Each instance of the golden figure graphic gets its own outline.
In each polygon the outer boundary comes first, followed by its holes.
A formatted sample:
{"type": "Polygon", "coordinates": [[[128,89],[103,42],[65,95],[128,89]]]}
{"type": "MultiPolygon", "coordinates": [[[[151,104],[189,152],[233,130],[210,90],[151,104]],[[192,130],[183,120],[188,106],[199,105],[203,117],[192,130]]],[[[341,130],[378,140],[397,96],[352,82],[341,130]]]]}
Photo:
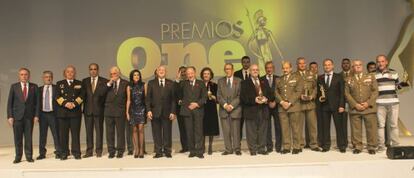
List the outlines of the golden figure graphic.
{"type": "Polygon", "coordinates": [[[254,15],[254,25],[253,23],[249,13],[248,9],[246,8],[248,18],[253,32],[247,42],[247,45],[249,49],[258,59],[259,66],[261,67],[263,66],[265,62],[274,60],[273,59],[271,49],[272,44],[276,49],[282,61],[284,58],[280,49],[271,30],[270,30],[266,28],[267,18],[265,17],[262,9],[257,10],[254,15]]]}

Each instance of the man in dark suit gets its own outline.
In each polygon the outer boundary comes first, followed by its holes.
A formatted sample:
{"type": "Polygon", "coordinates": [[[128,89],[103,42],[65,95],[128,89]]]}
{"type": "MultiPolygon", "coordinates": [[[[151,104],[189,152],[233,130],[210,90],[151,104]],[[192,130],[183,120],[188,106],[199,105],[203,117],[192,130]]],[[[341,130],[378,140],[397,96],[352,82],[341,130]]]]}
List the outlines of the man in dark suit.
{"type": "Polygon", "coordinates": [[[186,133],[184,117],[180,115],[181,103],[180,97],[181,99],[182,97],[182,86],[184,82],[186,79],[186,67],[182,66],[181,66],[178,71],[174,85],[175,94],[176,100],[176,114],[178,123],[180,138],[181,147],[182,149],[178,152],[180,153],[184,153],[188,151],[187,133],[186,133]]]}
{"type": "Polygon", "coordinates": [[[207,90],[203,82],[195,78],[196,68],[191,66],[186,69],[187,80],[182,84],[182,88],[181,93],[182,98],[180,98],[181,102],[181,107],[180,114],[184,117],[187,135],[188,147],[190,152],[189,157],[193,157],[204,158],[203,153],[203,119],[204,109],[203,107],[206,101],[207,97],[207,90]]]}
{"type": "Polygon", "coordinates": [[[321,143],[322,151],[326,152],[330,150],[331,144],[330,132],[331,118],[332,117],[334,121],[336,132],[337,147],[341,153],[345,153],[347,145],[346,144],[346,137],[344,128],[342,120],[343,119],[342,114],[344,111],[345,104],[344,91],[344,82],[343,77],[339,74],[333,72],[334,65],[332,59],[326,59],[323,61],[324,73],[318,77],[318,93],[317,97],[320,98],[322,95],[325,99],[324,100],[318,99],[317,105],[319,105],[320,111],[322,118],[322,124],[323,128],[318,131],[322,138],[321,143]]]}
{"type": "MultiPolygon", "coordinates": [[[[269,102],[269,117],[268,115],[269,121],[267,133],[267,140],[266,142],[267,152],[271,152],[273,151],[272,130],[272,126],[271,121],[273,117],[273,125],[275,129],[275,149],[278,153],[281,151],[282,141],[280,121],[278,115],[277,105],[276,102],[269,102]]],[[[279,77],[273,73],[275,69],[272,61],[269,61],[265,63],[265,65],[266,75],[261,77],[260,79],[268,83],[269,89],[272,93],[273,94],[276,89],[276,81],[279,77]]]]}
{"type": "Polygon", "coordinates": [[[246,120],[246,134],[248,147],[251,155],[253,156],[257,154],[267,155],[268,154],[265,147],[267,139],[268,117],[269,116],[268,103],[274,102],[274,96],[270,90],[267,82],[259,79],[259,68],[256,64],[252,64],[250,68],[251,79],[242,81],[241,86],[240,100],[243,105],[243,114],[246,120]]]}
{"type": "Polygon", "coordinates": [[[147,115],[149,119],[151,119],[153,137],[155,146],[155,154],[154,158],[159,158],[163,156],[164,153],[167,158],[172,158],[171,152],[172,142],[172,122],[175,118],[176,106],[175,99],[174,86],[174,82],[166,78],[166,70],[165,66],[159,66],[157,69],[157,77],[154,79],[148,82],[147,89],[146,103],[147,115]]]}
{"type": "Polygon", "coordinates": [[[21,68],[18,73],[19,77],[19,82],[12,84],[10,90],[8,98],[7,111],[7,116],[9,125],[13,127],[14,138],[15,148],[15,160],[12,162],[15,164],[21,162],[23,151],[23,136],[24,138],[24,150],[27,162],[34,162],[33,158],[32,137],[33,123],[38,121],[39,110],[38,97],[38,89],[37,85],[29,82],[30,76],[30,71],[25,68],[21,68]]]}
{"type": "Polygon", "coordinates": [[[70,65],[65,68],[64,73],[65,79],[57,82],[57,98],[56,100],[59,106],[57,111],[57,115],[59,123],[59,129],[61,152],[61,160],[66,160],[69,154],[69,149],[68,145],[69,139],[69,131],[71,134],[71,138],[72,142],[71,147],[71,152],[75,159],[81,159],[80,142],[80,134],[81,120],[82,114],[81,107],[83,100],[81,93],[82,85],[81,81],[75,79],[76,71],[75,67],[70,65]]]}
{"type": "Polygon", "coordinates": [[[82,89],[84,101],[84,110],[83,110],[85,122],[86,136],[86,141],[87,147],[85,155],[82,157],[87,158],[93,156],[94,142],[94,129],[96,134],[96,156],[101,158],[103,147],[103,133],[104,111],[104,107],[107,88],[106,83],[107,85],[108,80],[104,78],[99,76],[99,65],[95,63],[89,64],[89,71],[90,77],[86,78],[82,80],[82,89]]]}
{"type": "Polygon", "coordinates": [[[55,99],[57,94],[56,85],[53,85],[53,73],[50,71],[43,71],[43,77],[44,86],[40,87],[39,98],[40,98],[39,103],[40,107],[39,120],[39,156],[35,159],[40,160],[46,158],[46,152],[47,152],[46,148],[48,128],[50,128],[52,135],[54,143],[55,151],[55,158],[58,159],[60,158],[60,147],[58,130],[58,122],[56,116],[56,112],[58,105],[55,99]]]}
{"type": "MultiPolygon", "coordinates": [[[[234,76],[240,78],[242,81],[250,79],[250,73],[249,69],[251,65],[250,57],[248,56],[243,56],[241,59],[242,67],[243,68],[239,70],[235,72],[234,71],[234,76]]],[[[242,111],[242,116],[240,122],[240,139],[243,139],[243,133],[244,117],[243,113],[242,111]]],[[[243,111],[243,107],[242,105],[242,109],[243,111]]]]}
{"type": "Polygon", "coordinates": [[[106,134],[109,157],[111,159],[115,157],[115,152],[117,152],[116,158],[122,158],[125,151],[125,129],[127,93],[128,82],[120,78],[120,69],[117,67],[111,67],[110,72],[111,80],[106,84],[108,88],[105,103],[105,107],[104,111],[106,130],[106,134]],[[117,137],[116,140],[116,148],[115,145],[115,133],[117,137]]]}

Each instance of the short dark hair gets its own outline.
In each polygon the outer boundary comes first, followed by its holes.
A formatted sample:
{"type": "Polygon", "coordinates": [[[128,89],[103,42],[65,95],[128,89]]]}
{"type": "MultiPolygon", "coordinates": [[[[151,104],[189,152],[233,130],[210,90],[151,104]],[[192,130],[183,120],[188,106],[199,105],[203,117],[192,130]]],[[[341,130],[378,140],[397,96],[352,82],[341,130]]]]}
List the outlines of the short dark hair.
{"type": "Polygon", "coordinates": [[[48,74],[52,76],[53,78],[53,72],[49,70],[45,70],[47,71],[43,71],[43,75],[48,74]]]}
{"type": "Polygon", "coordinates": [[[366,67],[368,71],[369,66],[374,65],[375,65],[377,64],[373,61],[369,61],[371,62],[368,62],[366,66],[366,67]]]}
{"type": "Polygon", "coordinates": [[[266,66],[271,64],[274,65],[273,62],[274,61],[267,61],[264,66],[266,67],[266,66]]]}
{"type": "Polygon", "coordinates": [[[203,74],[205,71],[209,71],[211,76],[210,80],[214,78],[214,73],[210,67],[205,67],[201,70],[200,74],[200,78],[203,79],[203,74]]]}
{"type": "Polygon", "coordinates": [[[187,69],[186,68],[185,66],[180,66],[178,70],[179,71],[183,69],[187,69]]]}
{"type": "Polygon", "coordinates": [[[30,74],[30,70],[27,68],[23,67],[19,69],[18,72],[23,71],[23,70],[27,72],[28,72],[29,76],[30,74]]]}
{"type": "Polygon", "coordinates": [[[228,65],[232,67],[232,69],[234,69],[234,65],[231,63],[225,63],[224,67],[228,65]]]}
{"type": "Polygon", "coordinates": [[[241,59],[242,62],[244,59],[248,59],[250,62],[250,57],[248,56],[243,56],[241,59]]]}
{"type": "Polygon", "coordinates": [[[350,62],[350,59],[348,58],[344,58],[343,57],[342,62],[346,61],[350,62]]]}
{"type": "Polygon", "coordinates": [[[90,65],[89,63],[89,68],[92,66],[96,66],[99,71],[99,65],[96,63],[91,63],[90,65]]]}
{"type": "Polygon", "coordinates": [[[323,64],[328,61],[329,61],[333,64],[334,63],[332,59],[328,58],[327,58],[323,60],[323,64]]]}
{"type": "Polygon", "coordinates": [[[313,61],[309,63],[309,66],[314,64],[318,65],[318,63],[314,61],[313,61]]]}

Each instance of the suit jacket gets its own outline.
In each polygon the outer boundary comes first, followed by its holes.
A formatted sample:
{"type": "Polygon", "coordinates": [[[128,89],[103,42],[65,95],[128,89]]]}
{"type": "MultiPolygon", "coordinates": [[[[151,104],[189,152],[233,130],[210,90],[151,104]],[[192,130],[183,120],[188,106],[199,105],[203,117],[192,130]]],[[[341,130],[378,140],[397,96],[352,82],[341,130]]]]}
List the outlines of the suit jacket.
{"type": "Polygon", "coordinates": [[[159,80],[160,79],[156,78],[154,79],[149,81],[147,85],[146,107],[147,112],[151,111],[153,115],[153,118],[160,118],[158,117],[168,118],[169,114],[173,113],[174,115],[176,112],[176,106],[175,89],[174,91],[175,86],[175,82],[172,81],[168,79],[165,79],[164,87],[159,86],[159,80]]]}
{"type": "Polygon", "coordinates": [[[219,114],[220,118],[227,118],[230,113],[230,118],[241,118],[242,111],[240,103],[240,101],[241,79],[237,77],[233,77],[233,81],[232,86],[230,89],[227,86],[227,77],[222,77],[224,78],[219,79],[217,85],[218,85],[217,96],[217,100],[219,104],[219,114]],[[224,104],[227,104],[226,103],[231,105],[232,107],[233,105],[233,110],[229,113],[224,109],[224,104]]]}
{"type": "MultiPolygon", "coordinates": [[[[268,113],[268,104],[258,104],[255,102],[255,98],[259,95],[257,95],[255,86],[252,80],[253,79],[249,79],[241,82],[241,89],[240,98],[243,105],[243,115],[245,119],[254,119],[258,118],[258,113],[260,109],[265,109],[262,111],[267,112],[263,114],[267,115],[268,113]]],[[[267,82],[263,80],[259,80],[260,82],[260,87],[262,91],[263,96],[268,97],[268,101],[272,101],[276,100],[270,89],[267,82]]]]}
{"type": "Polygon", "coordinates": [[[296,73],[291,73],[285,82],[284,76],[280,77],[277,82],[277,88],[275,94],[277,103],[281,103],[279,102],[284,101],[291,103],[291,105],[286,111],[280,104],[277,111],[282,112],[297,112],[302,111],[302,108],[300,102],[300,97],[303,91],[303,81],[300,75],[294,74],[296,73]]]}
{"type": "MultiPolygon", "coordinates": [[[[273,96],[274,95],[275,95],[277,84],[277,82],[279,78],[280,77],[276,75],[272,75],[272,81],[271,85],[267,85],[271,88],[269,88],[273,96]]],[[[278,108],[278,104],[277,102],[275,108],[270,108],[269,106],[269,112],[271,112],[273,114],[278,113],[277,108],[278,108]]],[[[260,79],[268,83],[269,83],[268,78],[267,80],[267,75],[265,75],[260,78],[260,79]]]]}
{"type": "MultiPolygon", "coordinates": [[[[237,71],[234,73],[234,76],[240,78],[242,80],[244,80],[243,69],[241,69],[237,71]]],[[[249,76],[247,79],[250,79],[250,73],[249,76]]]]}
{"type": "Polygon", "coordinates": [[[181,105],[181,103],[179,103],[183,96],[182,95],[182,88],[184,81],[185,80],[181,80],[179,81],[175,81],[174,84],[175,99],[176,103],[176,114],[179,115],[180,115],[181,105]]]}
{"type": "Polygon", "coordinates": [[[88,77],[82,80],[82,95],[84,99],[84,107],[83,111],[85,115],[90,116],[92,115],[97,116],[103,116],[104,114],[104,107],[105,103],[106,95],[108,88],[107,86],[108,80],[102,77],[98,77],[97,84],[96,82],[95,92],[92,92],[92,88],[91,77],[88,77]]]}
{"type": "Polygon", "coordinates": [[[207,99],[207,90],[204,83],[200,80],[196,80],[194,86],[191,86],[189,80],[187,80],[182,82],[181,94],[182,98],[179,100],[182,100],[181,105],[180,111],[180,115],[185,116],[190,116],[192,111],[189,110],[188,106],[193,102],[195,102],[201,107],[194,110],[193,111],[199,111],[202,113],[204,112],[203,107],[207,99]]]}
{"type": "Polygon", "coordinates": [[[317,105],[321,106],[323,110],[327,111],[327,110],[331,111],[336,112],[338,111],[339,107],[341,107],[345,108],[344,83],[343,77],[340,74],[334,73],[333,74],[329,88],[325,83],[325,74],[319,75],[318,80],[318,92],[317,97],[319,98],[321,95],[320,87],[323,86],[325,90],[326,100],[325,102],[321,103],[318,98],[317,102],[317,105]]]}
{"type": "Polygon", "coordinates": [[[129,86],[129,82],[123,79],[120,79],[119,86],[118,85],[118,89],[117,93],[113,87],[114,86],[107,86],[108,91],[106,96],[105,103],[104,116],[107,117],[126,117],[126,112],[127,92],[127,87],[129,86]]]}
{"type": "MultiPolygon", "coordinates": [[[[57,96],[57,86],[55,85],[51,85],[52,87],[52,104],[51,102],[52,108],[54,113],[56,113],[56,110],[57,112],[59,106],[56,100],[55,99],[57,96]]],[[[44,87],[46,86],[41,86],[39,89],[39,94],[38,92],[39,98],[39,111],[42,111],[43,107],[43,95],[44,87]]]]}
{"type": "Polygon", "coordinates": [[[302,100],[301,98],[300,103],[303,111],[304,110],[312,110],[316,108],[316,102],[315,100],[317,96],[317,77],[316,79],[314,73],[308,70],[307,69],[304,73],[303,77],[298,70],[297,72],[296,70],[295,74],[301,77],[303,81],[303,90],[302,94],[305,94],[305,90],[309,91],[307,93],[310,98],[311,96],[311,100],[302,100]]]}
{"type": "Polygon", "coordinates": [[[73,80],[73,84],[69,86],[69,85],[66,79],[65,80],[61,80],[56,83],[58,91],[56,96],[57,96],[56,100],[59,106],[57,110],[57,117],[63,118],[66,117],[81,117],[82,113],[81,108],[81,106],[83,102],[83,97],[81,92],[82,90],[82,82],[78,80],[73,80]],[[75,108],[71,109],[66,108],[65,106],[67,102],[72,102],[75,104],[75,108]]]}
{"type": "Polygon", "coordinates": [[[370,74],[363,74],[361,78],[361,79],[358,80],[355,75],[352,76],[347,78],[345,90],[345,95],[348,102],[350,106],[350,113],[353,114],[363,114],[376,113],[377,111],[376,100],[378,96],[378,85],[375,76],[370,74]],[[366,110],[362,111],[358,111],[355,106],[359,103],[364,103],[362,102],[367,102],[369,106],[366,110]]]}
{"type": "Polygon", "coordinates": [[[10,90],[8,98],[7,109],[7,118],[14,118],[15,120],[32,119],[39,116],[39,102],[38,104],[39,98],[38,92],[38,88],[37,84],[29,83],[27,90],[28,89],[27,99],[25,100],[24,100],[22,87],[20,82],[17,83],[13,84],[12,83],[10,90]]]}

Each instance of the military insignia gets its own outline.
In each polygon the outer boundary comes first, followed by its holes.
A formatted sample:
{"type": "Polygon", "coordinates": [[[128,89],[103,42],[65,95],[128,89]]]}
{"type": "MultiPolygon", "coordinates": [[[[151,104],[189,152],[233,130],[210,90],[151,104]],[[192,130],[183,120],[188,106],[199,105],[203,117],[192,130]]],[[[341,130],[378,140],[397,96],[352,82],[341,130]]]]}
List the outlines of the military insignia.
{"type": "Polygon", "coordinates": [[[76,85],[75,84],[74,89],[81,89],[81,85],[76,85]]]}
{"type": "Polygon", "coordinates": [[[298,81],[294,80],[292,80],[287,83],[296,83],[298,81]]]}
{"type": "Polygon", "coordinates": [[[59,87],[63,89],[64,88],[64,84],[60,84],[59,87]]]}
{"type": "Polygon", "coordinates": [[[59,105],[62,105],[65,100],[64,98],[60,97],[56,100],[59,105]]]}
{"type": "Polygon", "coordinates": [[[372,79],[370,77],[369,79],[365,79],[364,81],[365,83],[372,82],[372,79]]]}
{"type": "Polygon", "coordinates": [[[75,100],[79,105],[82,104],[83,100],[79,97],[78,96],[75,100]]]}
{"type": "Polygon", "coordinates": [[[64,92],[63,88],[61,91],[62,95],[64,92]]]}

